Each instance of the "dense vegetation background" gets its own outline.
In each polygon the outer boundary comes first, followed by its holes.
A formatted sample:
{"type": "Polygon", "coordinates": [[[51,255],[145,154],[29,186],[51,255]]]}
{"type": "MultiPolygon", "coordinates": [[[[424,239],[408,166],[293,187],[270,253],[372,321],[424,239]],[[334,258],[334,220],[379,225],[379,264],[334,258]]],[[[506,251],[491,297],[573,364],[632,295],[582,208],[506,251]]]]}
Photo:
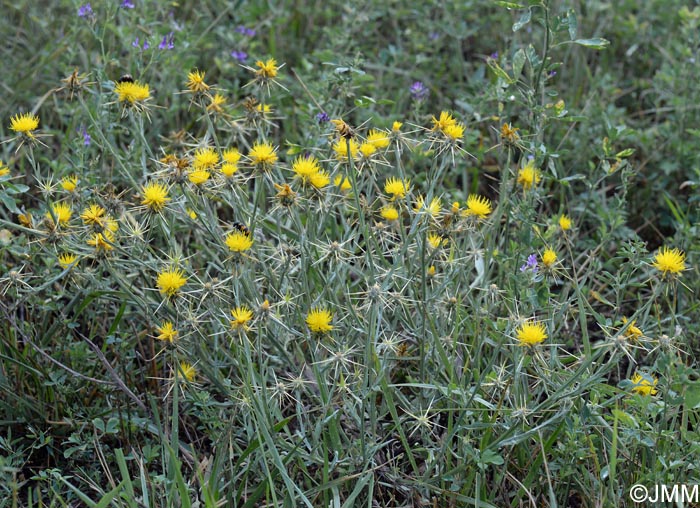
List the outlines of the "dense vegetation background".
{"type": "Polygon", "coordinates": [[[679,1],[566,1],[116,2],[3,2],[0,129],[0,506],[334,506],[562,506],[632,506],[628,491],[634,484],[699,484],[698,280],[700,171],[698,161],[700,6],[679,1]],[[130,81],[148,87],[146,99],[118,93],[130,81]]]}

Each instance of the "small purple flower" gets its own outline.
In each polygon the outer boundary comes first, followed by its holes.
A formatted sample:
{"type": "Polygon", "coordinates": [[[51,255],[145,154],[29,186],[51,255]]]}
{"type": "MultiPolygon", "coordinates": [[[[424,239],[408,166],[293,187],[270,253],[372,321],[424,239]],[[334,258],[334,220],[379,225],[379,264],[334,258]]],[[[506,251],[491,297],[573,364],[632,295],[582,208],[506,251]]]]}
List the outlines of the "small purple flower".
{"type": "Polygon", "coordinates": [[[536,254],[532,254],[528,256],[526,264],[525,264],[520,267],[520,272],[524,272],[530,269],[535,273],[537,272],[538,261],[537,258],[536,254]]]}
{"type": "Polygon", "coordinates": [[[325,112],[321,112],[316,115],[316,119],[319,124],[326,123],[330,121],[330,119],[329,115],[325,112]]]}
{"type": "Polygon", "coordinates": [[[120,7],[125,8],[131,9],[135,8],[135,7],[134,3],[128,0],[123,0],[120,7]]]}
{"type": "Polygon", "coordinates": [[[555,70],[551,70],[553,71],[548,72],[547,76],[550,78],[551,78],[557,75],[557,72],[555,70]]]}
{"type": "Polygon", "coordinates": [[[150,45],[147,40],[144,40],[143,46],[143,50],[146,50],[150,48],[150,45]]]}
{"type": "Polygon", "coordinates": [[[239,25],[236,29],[236,33],[237,32],[249,37],[254,37],[256,34],[256,30],[248,28],[243,25],[239,25]]]}
{"type": "Polygon", "coordinates": [[[496,51],[497,52],[493,52],[490,56],[491,59],[496,60],[498,59],[499,55],[500,54],[496,51]]]}
{"type": "Polygon", "coordinates": [[[158,47],[158,48],[162,50],[167,49],[169,50],[174,48],[174,32],[170,32],[168,35],[164,36],[161,42],[158,47]]]}
{"type": "Polygon", "coordinates": [[[438,39],[439,37],[439,33],[436,31],[432,31],[434,32],[430,32],[428,36],[429,40],[434,41],[438,39]]]}
{"type": "Polygon", "coordinates": [[[81,17],[85,17],[92,16],[94,13],[89,2],[79,8],[78,11],[78,16],[81,17]]]}
{"type": "Polygon", "coordinates": [[[421,101],[425,100],[428,96],[430,92],[421,81],[415,81],[411,86],[409,90],[413,99],[417,101],[421,101]]]}
{"type": "Polygon", "coordinates": [[[91,143],[91,137],[84,127],[81,124],[80,128],[77,129],[77,133],[83,137],[83,144],[88,147],[91,143]]]}
{"type": "Polygon", "coordinates": [[[246,60],[248,56],[246,52],[234,50],[234,51],[230,52],[232,57],[240,62],[242,62],[246,60]]]}
{"type": "Polygon", "coordinates": [[[132,42],[132,46],[136,48],[139,48],[140,46],[139,37],[135,37],[137,38],[132,42]]]}

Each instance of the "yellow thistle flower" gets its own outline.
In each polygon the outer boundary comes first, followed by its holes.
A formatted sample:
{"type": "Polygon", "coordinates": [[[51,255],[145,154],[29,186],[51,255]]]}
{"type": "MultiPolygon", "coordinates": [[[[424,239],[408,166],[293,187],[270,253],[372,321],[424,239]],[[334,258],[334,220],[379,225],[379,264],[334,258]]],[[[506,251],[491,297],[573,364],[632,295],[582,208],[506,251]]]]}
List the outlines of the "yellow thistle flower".
{"type": "Polygon", "coordinates": [[[255,64],[258,68],[255,73],[258,77],[266,79],[271,79],[276,77],[281,66],[278,67],[275,58],[270,58],[264,62],[260,60],[256,61],[255,64]]]}
{"type": "Polygon", "coordinates": [[[510,123],[504,123],[501,127],[501,139],[505,142],[510,144],[514,144],[518,142],[520,138],[517,132],[520,129],[512,127],[510,123]]]}
{"type": "Polygon", "coordinates": [[[309,180],[310,184],[317,189],[320,189],[329,185],[330,181],[330,176],[325,170],[321,170],[317,172],[310,175],[309,180]]]}
{"type": "Polygon", "coordinates": [[[394,134],[398,134],[400,132],[401,128],[403,125],[403,123],[398,121],[394,121],[392,125],[392,131],[394,134]]]}
{"type": "Polygon", "coordinates": [[[186,85],[189,91],[194,94],[207,92],[211,87],[204,82],[205,71],[194,70],[194,71],[188,73],[186,85]]]}
{"type": "Polygon", "coordinates": [[[106,217],[105,218],[106,210],[98,204],[93,204],[88,207],[84,209],[80,216],[84,223],[84,224],[102,227],[106,217]]]}
{"type": "Polygon", "coordinates": [[[420,195],[417,199],[414,208],[414,212],[419,213],[423,212],[428,214],[432,217],[437,217],[441,210],[442,203],[441,198],[437,197],[433,198],[429,204],[426,203],[424,196],[420,195]]]}
{"type": "Polygon", "coordinates": [[[186,284],[187,280],[184,276],[184,273],[181,269],[166,269],[159,273],[157,277],[156,285],[160,292],[170,297],[174,296],[179,292],[180,288],[186,284]]]}
{"type": "Polygon", "coordinates": [[[206,182],[210,177],[211,173],[205,169],[196,169],[189,172],[187,176],[188,176],[189,181],[195,185],[200,185],[206,182]]]}
{"type": "Polygon", "coordinates": [[[189,382],[194,382],[196,378],[197,372],[194,366],[189,363],[185,361],[180,361],[180,370],[185,379],[189,382]]]}
{"type": "Polygon", "coordinates": [[[656,387],[658,383],[658,379],[651,375],[646,374],[635,373],[631,381],[635,385],[632,387],[632,391],[642,395],[655,395],[657,392],[656,387]]]}
{"type": "Polygon", "coordinates": [[[390,143],[390,139],[389,135],[385,132],[373,129],[368,132],[366,142],[372,145],[378,149],[386,148],[390,143]]]}
{"type": "Polygon", "coordinates": [[[556,262],[557,258],[557,254],[551,248],[547,248],[542,255],[541,259],[544,266],[548,268],[552,266],[556,262]]]}
{"type": "Polygon", "coordinates": [[[387,179],[385,183],[384,190],[386,193],[392,195],[392,200],[399,198],[404,198],[410,189],[410,180],[403,181],[403,180],[396,178],[392,177],[387,179]]]}
{"type": "Polygon", "coordinates": [[[197,217],[197,213],[193,210],[187,207],[186,212],[190,218],[190,219],[195,220],[197,217]]]}
{"type": "Polygon", "coordinates": [[[248,156],[251,162],[255,166],[259,166],[263,169],[268,169],[277,162],[278,158],[274,147],[269,143],[264,143],[256,142],[250,150],[248,156]]]}
{"type": "Polygon", "coordinates": [[[566,231],[570,230],[572,226],[572,221],[567,215],[563,214],[559,217],[558,223],[562,231],[566,231]]]}
{"type": "Polygon", "coordinates": [[[213,113],[220,114],[224,112],[223,107],[226,104],[227,100],[225,97],[218,93],[216,93],[210,100],[210,104],[206,106],[207,111],[213,113]]]}
{"type": "Polygon", "coordinates": [[[253,244],[253,240],[251,235],[237,230],[225,236],[225,243],[228,247],[230,251],[238,253],[239,252],[243,252],[249,250],[253,244]]]}
{"type": "Polygon", "coordinates": [[[440,131],[444,133],[449,127],[457,126],[457,122],[455,119],[450,113],[446,111],[442,111],[438,119],[434,115],[432,118],[433,126],[432,131],[440,131]]]}
{"type": "Polygon", "coordinates": [[[663,276],[675,275],[679,274],[686,269],[685,260],[685,253],[677,248],[671,249],[665,246],[659,250],[655,257],[655,260],[652,266],[661,272],[663,276]]]}
{"type": "Polygon", "coordinates": [[[521,345],[532,346],[543,342],[547,337],[545,327],[543,323],[535,321],[527,321],[518,328],[516,332],[516,336],[521,345]]]}
{"type": "Polygon", "coordinates": [[[47,212],[46,216],[49,221],[53,222],[55,218],[59,225],[67,225],[72,215],[72,211],[70,205],[65,202],[60,202],[52,205],[53,217],[50,212],[47,212]]]}
{"type": "Polygon", "coordinates": [[[178,331],[174,327],[173,323],[169,321],[164,321],[160,326],[156,327],[156,331],[160,334],[156,336],[156,339],[171,343],[172,343],[177,339],[178,331]]]}
{"type": "Polygon", "coordinates": [[[93,233],[92,237],[86,241],[87,244],[94,247],[97,252],[104,252],[109,251],[114,249],[113,245],[115,238],[113,233],[110,229],[106,229],[99,233],[93,233]]]}
{"type": "Polygon", "coordinates": [[[377,147],[371,143],[365,142],[359,146],[359,151],[362,155],[364,158],[368,158],[372,156],[377,151],[377,147]]]}
{"type": "Polygon", "coordinates": [[[231,310],[231,314],[233,318],[230,322],[231,327],[235,330],[248,330],[248,323],[253,317],[253,313],[248,307],[244,305],[245,306],[239,306],[231,310]]]}
{"type": "Polygon", "coordinates": [[[384,206],[380,211],[381,217],[388,221],[396,221],[399,217],[399,212],[395,207],[391,206],[384,206]]]}
{"type": "Polygon", "coordinates": [[[62,179],[60,183],[62,188],[68,192],[73,192],[76,188],[78,184],[78,178],[75,174],[70,176],[67,176],[62,179]]]}
{"type": "Polygon", "coordinates": [[[58,256],[58,262],[62,269],[66,269],[75,263],[78,259],[76,255],[69,253],[64,253],[58,256]]]}
{"type": "MultiPolygon", "coordinates": [[[[644,335],[642,330],[636,326],[636,320],[633,320],[627,327],[624,334],[625,338],[632,340],[636,340],[640,339],[644,335]]],[[[627,317],[622,317],[623,328],[625,324],[626,326],[629,321],[627,317]]]]}
{"type": "Polygon", "coordinates": [[[342,175],[336,175],[333,182],[336,187],[339,187],[342,192],[344,192],[349,191],[352,187],[350,180],[342,175]]]}
{"type": "Polygon", "coordinates": [[[141,204],[147,206],[152,211],[157,213],[163,210],[163,209],[169,200],[167,188],[162,184],[155,182],[151,182],[142,188],[142,193],[143,199],[141,204]]]}
{"type": "Polygon", "coordinates": [[[518,184],[522,185],[524,190],[528,190],[532,188],[536,185],[541,181],[541,174],[539,170],[535,168],[534,158],[532,159],[522,168],[520,170],[518,174],[517,181],[518,184]]]}
{"type": "Polygon", "coordinates": [[[457,123],[455,124],[446,126],[442,132],[449,140],[454,141],[462,140],[464,136],[465,126],[461,123],[457,123]]]}
{"type": "Polygon", "coordinates": [[[219,155],[210,147],[204,147],[196,150],[193,158],[193,167],[197,170],[206,169],[210,169],[217,165],[219,161],[219,155]]]}
{"type": "Polygon", "coordinates": [[[323,333],[331,331],[334,327],[330,324],[334,315],[329,310],[321,307],[317,307],[312,309],[307,315],[306,319],[306,323],[310,330],[315,333],[323,333]]]}
{"type": "Polygon", "coordinates": [[[6,166],[2,160],[0,160],[0,177],[2,177],[7,175],[10,173],[10,169],[6,166]]]}
{"type": "Polygon", "coordinates": [[[492,205],[490,200],[482,196],[474,194],[470,194],[467,200],[465,214],[468,216],[473,216],[479,219],[485,219],[492,211],[492,205]]]}
{"type": "Polygon", "coordinates": [[[447,243],[447,239],[436,233],[432,232],[428,234],[427,240],[429,244],[433,249],[437,249],[446,244],[447,243]]]}
{"type": "MultiPolygon", "coordinates": [[[[348,140],[344,138],[338,140],[333,144],[332,148],[335,153],[336,160],[343,161],[348,160],[348,140]]],[[[357,142],[353,139],[349,139],[350,151],[350,157],[354,160],[358,157],[359,151],[359,146],[357,142]]]]}
{"type": "Polygon", "coordinates": [[[32,113],[24,113],[22,114],[18,114],[11,118],[10,129],[20,134],[23,134],[30,138],[34,138],[34,131],[38,128],[39,122],[39,117],[32,113]]]}
{"type": "Polygon", "coordinates": [[[312,175],[319,172],[321,169],[316,158],[312,156],[307,157],[299,156],[294,161],[292,165],[292,169],[298,178],[305,182],[309,181],[312,175]]]}
{"type": "Polygon", "coordinates": [[[222,155],[222,158],[225,163],[236,164],[240,161],[241,155],[240,151],[236,147],[232,147],[225,150],[222,155]]]}
{"type": "Polygon", "coordinates": [[[119,102],[127,102],[131,105],[135,105],[143,103],[150,98],[149,84],[142,84],[137,81],[132,82],[128,81],[123,81],[115,83],[114,91],[118,96],[119,102]]]}

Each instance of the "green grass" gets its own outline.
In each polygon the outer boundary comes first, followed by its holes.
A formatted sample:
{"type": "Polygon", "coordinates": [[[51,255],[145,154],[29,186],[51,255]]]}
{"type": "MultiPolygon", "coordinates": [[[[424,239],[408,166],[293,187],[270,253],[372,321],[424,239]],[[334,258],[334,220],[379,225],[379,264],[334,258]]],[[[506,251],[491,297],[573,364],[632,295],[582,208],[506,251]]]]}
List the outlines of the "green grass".
{"type": "Polygon", "coordinates": [[[92,14],[75,2],[3,4],[4,74],[0,116],[0,262],[0,507],[297,507],[501,507],[632,506],[630,487],[698,483],[700,382],[697,371],[699,321],[697,107],[700,87],[694,79],[700,14],[678,2],[584,2],[349,2],[265,2],[135,3],[133,10],[115,2],[92,4],[92,14]],[[122,101],[115,89],[126,74],[148,89],[148,100],[122,101]],[[40,124],[29,136],[12,129],[13,116],[36,113],[40,124]],[[681,273],[659,271],[661,247],[681,250],[668,265],[681,273]],[[547,337],[529,336],[536,345],[523,345],[523,324],[541,324],[547,337]],[[189,72],[204,72],[199,92],[187,86],[189,72]],[[183,284],[158,278],[168,270],[179,271],[183,284]],[[329,322],[309,320],[310,311],[327,310],[329,322]],[[429,93],[418,99],[410,88],[419,80],[429,93]],[[76,256],[74,263],[58,263],[65,253],[76,256]],[[226,102],[211,106],[218,93],[226,102]]]}

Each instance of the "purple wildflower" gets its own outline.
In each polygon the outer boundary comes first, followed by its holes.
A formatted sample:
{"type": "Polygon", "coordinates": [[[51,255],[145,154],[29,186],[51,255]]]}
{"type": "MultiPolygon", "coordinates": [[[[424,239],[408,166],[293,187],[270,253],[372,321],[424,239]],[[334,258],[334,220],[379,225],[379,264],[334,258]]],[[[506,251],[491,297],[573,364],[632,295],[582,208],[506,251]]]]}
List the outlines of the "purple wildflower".
{"type": "Polygon", "coordinates": [[[330,119],[329,115],[325,112],[321,112],[316,115],[316,119],[319,124],[325,123],[330,121],[330,119]]]}
{"type": "Polygon", "coordinates": [[[421,81],[415,81],[411,86],[409,90],[413,99],[417,101],[421,101],[425,100],[428,96],[430,92],[421,81]]]}
{"type": "Polygon", "coordinates": [[[520,272],[524,272],[530,269],[535,273],[537,272],[537,268],[538,262],[536,254],[532,254],[528,256],[526,264],[525,264],[520,267],[520,272]]]}
{"type": "Polygon", "coordinates": [[[150,45],[147,40],[144,40],[143,46],[143,50],[146,50],[150,48],[150,45]]]}
{"type": "Polygon", "coordinates": [[[490,56],[491,59],[496,60],[498,59],[499,55],[500,54],[496,51],[497,52],[493,52],[490,56]]]}
{"type": "Polygon", "coordinates": [[[158,48],[162,50],[167,49],[169,50],[174,48],[174,32],[170,32],[168,35],[164,36],[161,42],[158,47],[158,48]]]}
{"type": "Polygon", "coordinates": [[[79,8],[78,11],[78,16],[81,17],[85,17],[92,16],[94,13],[89,2],[79,8]]]}
{"type": "Polygon", "coordinates": [[[431,31],[428,36],[429,40],[434,41],[438,39],[439,37],[439,33],[436,31],[431,31]]]}
{"type": "Polygon", "coordinates": [[[139,48],[140,46],[139,37],[135,37],[137,38],[132,42],[132,46],[136,48],[139,48]]]}
{"type": "Polygon", "coordinates": [[[256,31],[257,30],[248,28],[243,25],[240,25],[235,28],[236,32],[237,32],[249,37],[253,37],[256,35],[256,31]]]}
{"type": "Polygon", "coordinates": [[[82,135],[83,139],[83,144],[88,147],[91,143],[91,137],[84,127],[84,126],[81,125],[79,129],[77,129],[78,134],[82,135]]]}
{"type": "Polygon", "coordinates": [[[246,52],[242,51],[235,50],[230,53],[232,57],[240,62],[242,62],[246,60],[248,56],[246,52]]]}
{"type": "Polygon", "coordinates": [[[135,8],[135,7],[134,3],[128,0],[123,0],[121,4],[122,9],[123,8],[127,8],[131,9],[135,8]]]}

